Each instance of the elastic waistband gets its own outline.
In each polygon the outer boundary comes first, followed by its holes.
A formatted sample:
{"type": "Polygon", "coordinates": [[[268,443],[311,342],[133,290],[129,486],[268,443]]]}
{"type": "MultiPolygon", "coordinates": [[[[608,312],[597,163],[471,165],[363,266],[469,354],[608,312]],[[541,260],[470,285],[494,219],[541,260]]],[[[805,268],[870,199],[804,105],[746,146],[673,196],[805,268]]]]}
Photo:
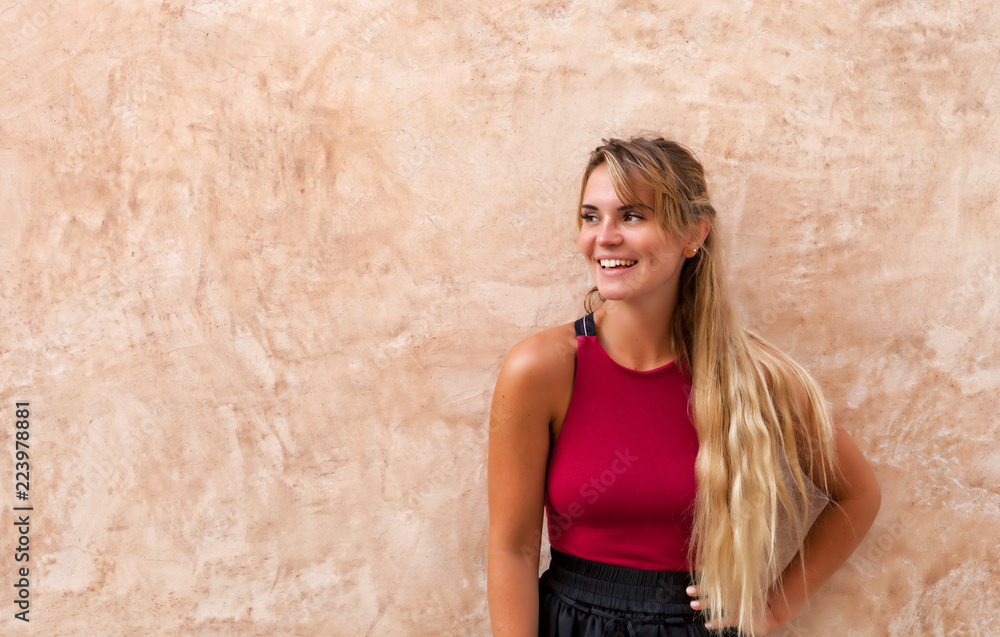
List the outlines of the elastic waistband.
{"type": "Polygon", "coordinates": [[[662,571],[639,569],[608,564],[589,560],[559,551],[553,548],[551,552],[552,559],[548,570],[543,573],[542,582],[556,592],[583,603],[620,611],[683,616],[689,621],[695,621],[701,614],[690,607],[691,597],[686,594],[686,587],[693,583],[689,573],[681,571],[662,571]]]}

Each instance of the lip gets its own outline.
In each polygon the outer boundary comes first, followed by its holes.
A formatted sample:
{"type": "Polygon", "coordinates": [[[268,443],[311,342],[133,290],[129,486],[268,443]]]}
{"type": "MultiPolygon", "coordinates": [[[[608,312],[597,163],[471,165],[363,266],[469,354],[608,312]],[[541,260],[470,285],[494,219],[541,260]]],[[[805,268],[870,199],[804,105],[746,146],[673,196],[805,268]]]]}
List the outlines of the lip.
{"type": "Polygon", "coordinates": [[[609,256],[602,256],[598,257],[594,257],[594,261],[598,263],[603,260],[628,260],[637,261],[640,259],[633,257],[609,256]]]}
{"type": "Polygon", "coordinates": [[[620,257],[601,257],[593,259],[599,273],[604,276],[612,277],[621,276],[636,268],[638,266],[638,259],[628,259],[620,257]],[[600,265],[600,261],[606,259],[633,260],[637,262],[635,265],[626,268],[616,269],[605,269],[600,265]]]}

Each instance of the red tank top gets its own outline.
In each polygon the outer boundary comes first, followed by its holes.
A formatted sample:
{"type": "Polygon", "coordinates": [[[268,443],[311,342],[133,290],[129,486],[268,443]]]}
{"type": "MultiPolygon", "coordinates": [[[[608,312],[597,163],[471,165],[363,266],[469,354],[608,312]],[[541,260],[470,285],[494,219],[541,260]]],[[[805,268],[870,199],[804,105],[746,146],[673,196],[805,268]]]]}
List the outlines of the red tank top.
{"type": "Polygon", "coordinates": [[[559,435],[550,452],[546,477],[545,504],[550,544],[557,550],[595,561],[640,569],[688,571],[687,552],[691,534],[696,483],[694,465],[699,445],[696,432],[688,414],[690,379],[675,362],[651,371],[633,371],[614,362],[597,341],[592,314],[577,321],[577,353],[575,379],[570,404],[559,435]]]}

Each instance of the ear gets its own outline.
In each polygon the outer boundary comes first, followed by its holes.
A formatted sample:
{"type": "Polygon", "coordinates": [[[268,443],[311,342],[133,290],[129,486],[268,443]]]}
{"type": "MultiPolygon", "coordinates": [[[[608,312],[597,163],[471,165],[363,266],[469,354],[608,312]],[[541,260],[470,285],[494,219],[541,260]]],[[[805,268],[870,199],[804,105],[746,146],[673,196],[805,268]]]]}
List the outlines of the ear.
{"type": "Polygon", "coordinates": [[[692,239],[697,241],[697,247],[700,247],[704,242],[711,228],[711,224],[709,220],[705,218],[700,218],[694,222],[693,227],[692,239]]]}

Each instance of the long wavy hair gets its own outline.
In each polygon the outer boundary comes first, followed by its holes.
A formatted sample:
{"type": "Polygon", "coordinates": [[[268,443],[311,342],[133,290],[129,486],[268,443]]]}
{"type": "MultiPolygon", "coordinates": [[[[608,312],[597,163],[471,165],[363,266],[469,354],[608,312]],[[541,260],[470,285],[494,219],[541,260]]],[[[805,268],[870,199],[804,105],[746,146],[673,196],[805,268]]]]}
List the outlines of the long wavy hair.
{"type": "MultiPolygon", "coordinates": [[[[667,329],[680,362],[687,367],[693,379],[689,407],[700,444],[695,467],[697,486],[689,560],[702,597],[709,597],[709,619],[736,618],[743,633],[752,634],[752,619],[765,611],[767,591],[784,565],[778,563],[778,542],[790,531],[801,538],[809,518],[809,474],[820,477],[818,487],[827,492],[827,480],[834,469],[834,427],[817,383],[793,360],[745,326],[730,298],[725,285],[715,210],[709,198],[703,168],[685,146],[660,138],[633,138],[626,141],[610,138],[592,152],[582,182],[580,207],[588,179],[595,168],[605,163],[619,199],[633,205],[641,205],[633,184],[645,183],[655,192],[654,214],[664,231],[686,240],[695,238],[696,221],[708,220],[710,229],[698,252],[682,265],[676,308],[667,329]]],[[[587,312],[604,300],[594,287],[586,299],[587,312]]]]}

